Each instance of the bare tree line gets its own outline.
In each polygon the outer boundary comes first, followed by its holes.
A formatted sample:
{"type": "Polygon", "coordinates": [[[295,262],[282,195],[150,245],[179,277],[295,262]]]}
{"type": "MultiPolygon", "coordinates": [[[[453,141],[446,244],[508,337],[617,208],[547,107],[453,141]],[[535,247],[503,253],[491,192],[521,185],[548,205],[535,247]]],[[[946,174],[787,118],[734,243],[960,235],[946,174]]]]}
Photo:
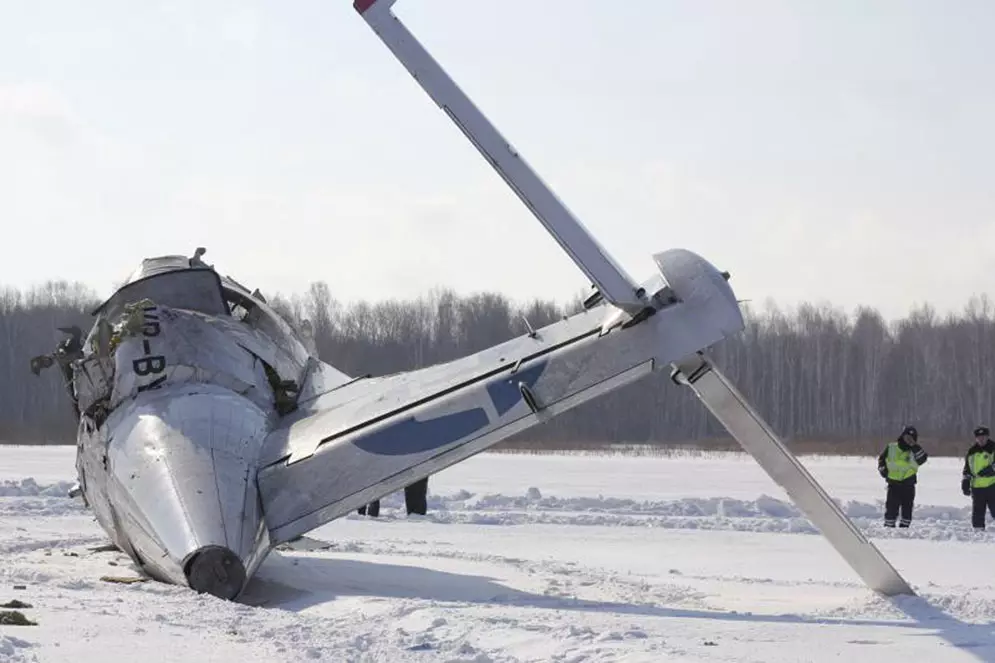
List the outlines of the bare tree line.
{"type": "MultiPolygon", "coordinates": [[[[995,308],[985,296],[971,298],[961,313],[939,316],[929,305],[915,308],[905,318],[889,323],[874,309],[861,308],[851,314],[828,304],[806,304],[787,312],[769,304],[761,310],[744,309],[747,325],[745,332],[713,349],[714,359],[782,436],[800,450],[830,453],[875,453],[907,423],[915,423],[933,453],[964,453],[972,426],[993,422],[993,370],[995,366],[995,308]]],[[[537,299],[520,305],[495,292],[462,296],[447,290],[434,291],[414,300],[391,300],[342,305],[324,283],[314,283],[305,294],[270,299],[293,325],[310,319],[321,358],[353,376],[392,373],[451,360],[529,331],[526,322],[538,329],[580,309],[581,296],[565,303],[537,299]]],[[[11,442],[67,443],[75,437],[71,410],[57,371],[34,377],[27,368],[30,357],[50,351],[63,336],[56,328],[75,324],[86,330],[91,323],[89,312],[99,301],[92,291],[78,283],[52,282],[26,291],[0,287],[0,440],[11,442]]],[[[736,447],[693,395],[661,375],[627,387],[506,442],[504,447],[590,448],[612,443],[697,444],[711,448],[736,447]]]]}

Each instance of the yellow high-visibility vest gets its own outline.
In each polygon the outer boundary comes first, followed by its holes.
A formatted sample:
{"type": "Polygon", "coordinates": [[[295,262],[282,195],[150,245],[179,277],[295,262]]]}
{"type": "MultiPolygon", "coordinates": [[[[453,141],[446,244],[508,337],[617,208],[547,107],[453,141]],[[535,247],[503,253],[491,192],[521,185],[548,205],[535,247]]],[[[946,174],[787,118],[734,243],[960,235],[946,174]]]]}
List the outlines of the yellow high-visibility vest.
{"type": "Polygon", "coordinates": [[[995,476],[979,476],[978,473],[985,468],[992,465],[995,458],[995,454],[983,451],[971,455],[969,460],[972,477],[971,486],[977,488],[983,488],[991,486],[995,483],[995,476]]]}
{"type": "Polygon", "coordinates": [[[903,451],[900,447],[898,442],[891,442],[888,446],[888,451],[886,459],[886,464],[888,472],[888,479],[898,481],[902,481],[916,474],[919,466],[915,459],[912,450],[903,451]]]}

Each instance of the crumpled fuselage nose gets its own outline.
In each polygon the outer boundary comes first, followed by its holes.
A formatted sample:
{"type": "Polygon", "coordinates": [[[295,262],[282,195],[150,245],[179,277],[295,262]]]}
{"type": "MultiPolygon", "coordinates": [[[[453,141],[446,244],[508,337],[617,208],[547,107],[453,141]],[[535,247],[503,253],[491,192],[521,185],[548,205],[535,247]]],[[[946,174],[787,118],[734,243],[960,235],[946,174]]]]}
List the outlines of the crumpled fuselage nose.
{"type": "Polygon", "coordinates": [[[119,542],[151,576],[227,599],[236,597],[268,551],[268,536],[262,520],[255,477],[260,446],[267,432],[267,416],[255,403],[223,387],[209,384],[191,384],[142,393],[132,403],[115,412],[107,422],[112,435],[108,446],[108,497],[114,506],[119,542]]]}

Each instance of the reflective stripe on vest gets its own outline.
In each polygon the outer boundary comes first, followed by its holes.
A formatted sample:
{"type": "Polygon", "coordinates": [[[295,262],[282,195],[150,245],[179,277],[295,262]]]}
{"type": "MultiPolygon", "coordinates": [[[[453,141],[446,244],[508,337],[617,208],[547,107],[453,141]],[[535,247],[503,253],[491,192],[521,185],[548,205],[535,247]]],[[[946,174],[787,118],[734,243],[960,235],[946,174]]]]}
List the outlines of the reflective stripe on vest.
{"type": "Polygon", "coordinates": [[[915,460],[912,451],[902,451],[896,441],[888,444],[888,453],[886,459],[886,464],[888,472],[888,479],[897,481],[901,481],[909,478],[916,474],[918,469],[918,464],[915,460]]]}
{"type": "Polygon", "coordinates": [[[981,488],[992,486],[995,482],[995,476],[978,476],[978,473],[983,469],[993,464],[993,454],[988,452],[978,452],[971,455],[970,460],[970,468],[973,476],[972,481],[972,487],[981,488]]]}

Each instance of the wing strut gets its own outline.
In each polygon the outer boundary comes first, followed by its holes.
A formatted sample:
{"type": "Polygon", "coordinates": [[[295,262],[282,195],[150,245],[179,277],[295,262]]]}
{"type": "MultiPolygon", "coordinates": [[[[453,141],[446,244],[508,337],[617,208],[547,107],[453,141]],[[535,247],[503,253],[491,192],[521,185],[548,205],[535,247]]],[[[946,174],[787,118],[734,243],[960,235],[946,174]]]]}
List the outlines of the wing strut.
{"type": "Polygon", "coordinates": [[[704,356],[700,354],[674,367],[673,379],[680,384],[688,386],[743,447],[784,490],[871,589],[886,595],[915,594],[909,585],[881,553],[850,520],[725,376],[704,356]]]}
{"type": "Polygon", "coordinates": [[[390,10],[396,0],[354,0],[354,7],[373,30],[428,94],[435,101],[487,160],[609,302],[634,316],[647,308],[648,304],[643,291],[615,261],[497,130],[395,15],[390,10]]]}

